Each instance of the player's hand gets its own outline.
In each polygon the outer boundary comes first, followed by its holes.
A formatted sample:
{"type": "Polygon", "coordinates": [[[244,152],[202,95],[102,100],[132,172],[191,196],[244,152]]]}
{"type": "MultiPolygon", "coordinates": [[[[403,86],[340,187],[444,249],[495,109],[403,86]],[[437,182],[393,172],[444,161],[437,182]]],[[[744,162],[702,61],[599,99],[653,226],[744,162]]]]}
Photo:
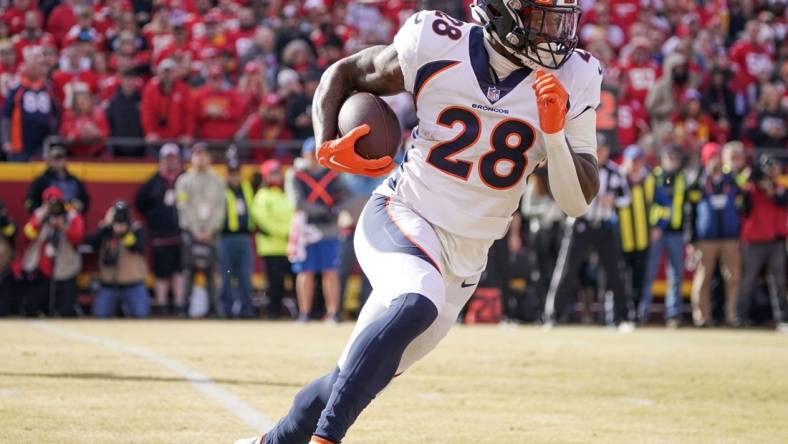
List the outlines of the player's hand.
{"type": "Polygon", "coordinates": [[[376,159],[366,159],[360,156],[355,150],[356,141],[370,132],[369,126],[365,124],[355,128],[342,137],[324,142],[317,150],[316,154],[319,163],[323,166],[337,171],[373,177],[377,177],[388,174],[396,167],[391,157],[387,156],[376,159]]]}
{"type": "Polygon", "coordinates": [[[536,71],[536,80],[532,86],[536,94],[537,104],[540,121],[540,126],[543,132],[547,134],[554,134],[559,132],[564,128],[569,95],[557,77],[553,74],[547,74],[541,69],[536,71]]]}

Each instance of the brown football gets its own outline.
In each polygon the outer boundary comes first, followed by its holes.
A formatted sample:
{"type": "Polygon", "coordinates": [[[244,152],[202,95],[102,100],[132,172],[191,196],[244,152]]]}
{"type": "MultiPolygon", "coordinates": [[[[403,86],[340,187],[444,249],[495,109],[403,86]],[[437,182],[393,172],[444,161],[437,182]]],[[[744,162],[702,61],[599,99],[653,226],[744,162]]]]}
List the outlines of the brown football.
{"type": "Polygon", "coordinates": [[[341,136],[361,125],[366,124],[370,126],[370,133],[356,141],[356,152],[363,157],[369,159],[376,159],[386,156],[395,157],[401,143],[402,135],[398,120],[395,114],[385,101],[373,94],[365,92],[360,92],[351,96],[343,103],[338,116],[338,129],[341,136]]]}

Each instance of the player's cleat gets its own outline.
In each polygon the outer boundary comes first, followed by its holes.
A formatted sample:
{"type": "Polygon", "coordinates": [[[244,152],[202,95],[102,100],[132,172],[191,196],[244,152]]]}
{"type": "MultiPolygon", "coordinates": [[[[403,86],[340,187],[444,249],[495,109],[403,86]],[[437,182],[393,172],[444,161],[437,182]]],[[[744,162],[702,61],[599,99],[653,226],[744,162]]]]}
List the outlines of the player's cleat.
{"type": "Polygon", "coordinates": [[[635,327],[634,323],[628,321],[624,321],[619,324],[617,328],[618,332],[621,333],[627,334],[632,333],[635,331],[635,327]]]}
{"type": "Polygon", "coordinates": [[[331,441],[321,437],[314,435],[313,435],[309,443],[310,444],[335,444],[335,443],[331,441]]]}
{"type": "Polygon", "coordinates": [[[776,330],[779,333],[784,334],[788,334],[788,322],[780,322],[782,323],[778,323],[776,330]]]}

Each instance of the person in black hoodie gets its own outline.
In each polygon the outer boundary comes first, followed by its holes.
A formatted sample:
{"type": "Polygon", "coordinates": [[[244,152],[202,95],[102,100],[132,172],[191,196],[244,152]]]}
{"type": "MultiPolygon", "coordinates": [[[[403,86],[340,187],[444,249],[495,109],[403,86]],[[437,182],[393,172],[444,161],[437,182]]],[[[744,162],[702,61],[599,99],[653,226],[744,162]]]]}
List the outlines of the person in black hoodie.
{"type": "Polygon", "coordinates": [[[86,214],[89,208],[90,198],[83,183],[69,172],[67,168],[66,150],[63,146],[53,145],[47,151],[46,160],[48,168],[39,176],[32,181],[28,190],[24,203],[26,210],[31,214],[42,205],[42,194],[48,187],[54,187],[60,190],[66,203],[70,204],[82,214],[86,214]]]}
{"type": "MultiPolygon", "coordinates": [[[[106,115],[110,130],[110,137],[135,138],[142,139],[144,135],[141,122],[140,111],[141,95],[139,89],[138,79],[132,71],[126,71],[121,74],[121,83],[115,94],[110,101],[106,110],[106,115]]],[[[132,157],[140,157],[145,155],[145,144],[111,144],[109,148],[115,156],[132,157]]]]}
{"type": "Polygon", "coordinates": [[[159,171],[143,184],[136,194],[135,206],[146,222],[151,249],[152,267],[155,278],[155,289],[156,305],[153,309],[162,314],[166,313],[168,294],[172,290],[176,314],[180,315],[185,314],[185,290],[182,270],[181,245],[181,231],[179,225],[176,203],[175,183],[182,171],[180,148],[175,144],[169,143],[162,146],[159,155],[159,171]]]}

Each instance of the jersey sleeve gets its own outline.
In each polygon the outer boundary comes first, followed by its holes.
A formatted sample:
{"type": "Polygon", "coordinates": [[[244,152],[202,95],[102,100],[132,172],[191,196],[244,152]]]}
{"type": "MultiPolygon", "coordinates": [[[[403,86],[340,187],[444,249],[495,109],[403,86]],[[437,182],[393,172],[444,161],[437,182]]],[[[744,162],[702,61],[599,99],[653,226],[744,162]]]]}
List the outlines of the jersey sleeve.
{"type": "Polygon", "coordinates": [[[568,90],[570,94],[569,102],[570,106],[567,118],[571,120],[576,118],[582,114],[587,110],[591,109],[595,110],[600,104],[601,87],[603,76],[603,70],[600,62],[593,56],[589,53],[583,50],[575,50],[567,64],[568,70],[564,73],[570,78],[562,79],[565,85],[569,86],[568,90]]]}
{"type": "Polygon", "coordinates": [[[407,91],[412,93],[414,86],[416,73],[419,66],[419,53],[418,49],[423,29],[423,21],[419,21],[419,16],[424,12],[417,12],[409,18],[396,34],[393,40],[393,44],[397,52],[400,66],[403,74],[405,87],[407,91]]]}
{"type": "MultiPolygon", "coordinates": [[[[438,35],[432,31],[436,20],[444,21],[443,25],[448,25],[447,20],[455,20],[444,16],[440,18],[435,11],[420,11],[409,17],[393,39],[393,45],[397,52],[401,70],[403,74],[406,92],[414,93],[417,74],[421,67],[443,54],[447,49],[446,38],[438,35]]],[[[451,26],[455,26],[460,22],[455,21],[451,26]]]]}

